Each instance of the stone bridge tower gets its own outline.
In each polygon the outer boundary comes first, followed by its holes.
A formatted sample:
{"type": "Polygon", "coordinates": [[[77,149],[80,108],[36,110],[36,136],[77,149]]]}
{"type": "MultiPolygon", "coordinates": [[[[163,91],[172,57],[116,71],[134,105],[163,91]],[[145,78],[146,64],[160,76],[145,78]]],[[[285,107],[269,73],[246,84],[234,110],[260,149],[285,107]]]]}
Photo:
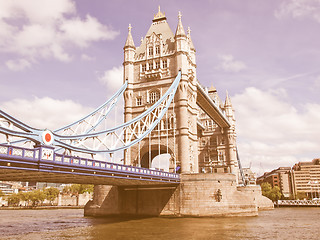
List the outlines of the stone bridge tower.
{"type": "Polygon", "coordinates": [[[144,140],[125,151],[125,164],[142,166],[143,167],[150,167],[150,161],[153,157],[165,153],[171,154],[170,165],[170,171],[174,171],[175,168],[184,173],[199,172],[198,163],[197,115],[199,111],[196,102],[197,92],[196,83],[196,70],[195,49],[192,42],[189,28],[186,34],[181,21],[181,14],[178,15],[178,22],[176,30],[174,35],[168,24],[165,13],[161,12],[159,6],[159,12],[155,14],[150,27],[145,37],[141,39],[140,47],[136,47],[131,34],[131,27],[129,24],[129,30],[126,42],[124,48],[124,81],[128,80],[128,87],[124,95],[125,101],[125,121],[128,121],[142,113],[156,102],[167,90],[173,82],[179,71],[181,71],[181,81],[174,100],[164,118],[152,133],[144,140]]]}

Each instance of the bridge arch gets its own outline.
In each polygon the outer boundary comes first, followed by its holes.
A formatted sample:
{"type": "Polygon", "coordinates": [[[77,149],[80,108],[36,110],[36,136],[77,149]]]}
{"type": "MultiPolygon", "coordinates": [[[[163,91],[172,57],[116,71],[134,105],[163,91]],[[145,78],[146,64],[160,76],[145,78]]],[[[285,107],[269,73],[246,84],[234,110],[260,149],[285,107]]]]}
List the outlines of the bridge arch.
{"type": "MultiPolygon", "coordinates": [[[[139,156],[140,157],[140,161],[141,167],[147,168],[151,168],[153,166],[153,162],[157,156],[161,155],[168,154],[168,155],[161,159],[160,169],[164,169],[163,166],[166,165],[169,167],[169,172],[173,171],[175,166],[174,161],[174,153],[172,147],[164,145],[165,144],[150,144],[150,146],[146,143],[145,145],[141,147],[140,152],[140,156],[138,152],[135,157],[135,159],[134,157],[136,163],[139,163],[139,156]]],[[[160,168],[156,166],[155,168],[160,168]]]]}

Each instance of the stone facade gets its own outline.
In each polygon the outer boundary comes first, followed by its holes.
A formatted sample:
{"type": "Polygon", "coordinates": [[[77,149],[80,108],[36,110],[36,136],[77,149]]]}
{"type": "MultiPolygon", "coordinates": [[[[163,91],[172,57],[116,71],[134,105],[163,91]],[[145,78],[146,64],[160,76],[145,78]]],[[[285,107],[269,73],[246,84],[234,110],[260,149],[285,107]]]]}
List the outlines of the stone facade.
{"type": "Polygon", "coordinates": [[[161,122],[149,136],[125,152],[125,164],[146,167],[150,167],[152,159],[159,154],[167,153],[171,155],[170,164],[170,170],[174,171],[178,167],[184,173],[215,172],[222,172],[238,174],[239,170],[236,155],[236,140],[234,110],[228,95],[224,104],[221,102],[216,90],[209,89],[208,94],[232,125],[227,128],[218,126],[197,104],[197,87],[198,81],[196,73],[196,51],[192,41],[190,28],[185,34],[180,12],[178,18],[178,23],[174,34],[170,28],[165,16],[160,10],[155,16],[145,37],[141,39],[140,47],[136,47],[133,40],[130,27],[124,49],[124,81],[128,81],[128,87],[125,93],[125,121],[128,121],[142,113],[157,101],[168,89],[180,70],[182,75],[179,87],[174,100],[161,122]]]}
{"type": "Polygon", "coordinates": [[[258,214],[258,210],[272,209],[273,205],[270,200],[262,196],[260,186],[237,187],[236,179],[234,174],[205,174],[181,174],[181,179],[182,183],[178,186],[170,186],[154,188],[146,187],[132,187],[98,186],[94,194],[94,200],[88,203],[85,208],[85,216],[112,216],[116,215],[127,216],[166,216],[187,217],[185,216],[200,217],[235,216],[254,216],[258,214]]]}
{"type": "Polygon", "coordinates": [[[168,110],[166,115],[148,137],[125,151],[125,164],[136,165],[149,168],[151,160],[157,155],[168,152],[171,156],[170,163],[170,170],[174,171],[178,165],[181,171],[181,183],[177,185],[171,185],[152,187],[95,186],[94,199],[85,206],[85,216],[111,216],[115,215],[144,216],[158,216],[162,215],[175,216],[252,216],[257,215],[258,208],[273,208],[272,202],[261,196],[260,186],[254,186],[239,188],[239,168],[237,158],[235,123],[234,111],[228,93],[224,103],[222,103],[215,89],[211,88],[206,94],[219,113],[229,121],[230,125],[221,126],[196,104],[199,84],[196,75],[195,49],[191,39],[190,30],[185,35],[180,12],[178,18],[178,23],[175,34],[171,31],[164,14],[159,9],[145,37],[141,41],[140,47],[136,48],[131,34],[131,25],[124,48],[124,80],[128,82],[128,87],[125,93],[125,121],[129,121],[142,113],[158,100],[173,82],[179,71],[181,71],[181,80],[173,102],[168,110]]]}

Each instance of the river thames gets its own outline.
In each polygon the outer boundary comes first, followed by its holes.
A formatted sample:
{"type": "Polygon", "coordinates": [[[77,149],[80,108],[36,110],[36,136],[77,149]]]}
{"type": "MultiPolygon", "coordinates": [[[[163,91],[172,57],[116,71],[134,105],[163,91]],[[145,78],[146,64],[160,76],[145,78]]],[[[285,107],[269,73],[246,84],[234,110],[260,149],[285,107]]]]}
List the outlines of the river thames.
{"type": "Polygon", "coordinates": [[[124,219],[98,219],[83,217],[83,209],[77,209],[33,210],[0,210],[0,239],[23,239],[27,240],[58,239],[90,239],[94,240],[103,239],[164,239],[168,240],[179,239],[258,239],[320,239],[320,230],[319,226],[320,214],[320,208],[280,208],[273,210],[260,212],[258,217],[203,218],[149,218],[132,220],[124,219]]]}

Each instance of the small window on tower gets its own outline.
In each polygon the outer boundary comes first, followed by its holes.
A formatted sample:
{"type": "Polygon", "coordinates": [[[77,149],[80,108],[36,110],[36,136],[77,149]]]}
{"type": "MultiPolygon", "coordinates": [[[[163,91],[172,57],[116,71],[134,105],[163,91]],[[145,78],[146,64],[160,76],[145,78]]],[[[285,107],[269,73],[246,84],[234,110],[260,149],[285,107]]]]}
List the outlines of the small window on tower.
{"type": "Polygon", "coordinates": [[[168,66],[168,61],[167,60],[163,60],[163,68],[167,68],[168,66]]]}
{"type": "Polygon", "coordinates": [[[160,46],[158,46],[160,45],[156,46],[155,50],[157,55],[161,54],[160,53],[160,46]]]}
{"type": "Polygon", "coordinates": [[[149,65],[149,70],[152,70],[153,68],[153,62],[150,62],[149,65]]]}
{"type": "Polygon", "coordinates": [[[149,56],[153,56],[153,47],[149,47],[148,51],[149,55],[149,56]]]}
{"type": "Polygon", "coordinates": [[[146,64],[142,64],[141,69],[142,72],[145,72],[146,70],[146,64]]]}
{"type": "Polygon", "coordinates": [[[160,95],[160,93],[158,91],[154,91],[150,93],[150,103],[155,103],[158,99],[159,101],[160,95]]]}
{"type": "Polygon", "coordinates": [[[142,96],[141,98],[140,96],[136,98],[136,106],[141,106],[142,104],[142,96]]]}
{"type": "Polygon", "coordinates": [[[159,69],[160,67],[160,62],[158,60],[155,65],[156,69],[159,69]]]}

